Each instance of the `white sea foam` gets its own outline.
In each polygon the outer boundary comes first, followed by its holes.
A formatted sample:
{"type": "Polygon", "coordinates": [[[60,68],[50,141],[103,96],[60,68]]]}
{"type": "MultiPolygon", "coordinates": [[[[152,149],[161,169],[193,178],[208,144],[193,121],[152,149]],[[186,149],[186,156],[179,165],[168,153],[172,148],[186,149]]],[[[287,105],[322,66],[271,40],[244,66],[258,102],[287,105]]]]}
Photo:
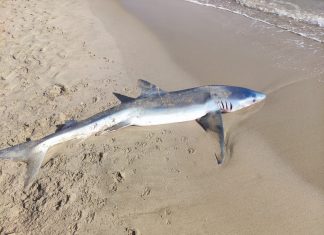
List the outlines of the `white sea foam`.
{"type": "Polygon", "coordinates": [[[315,41],[323,43],[324,41],[324,16],[314,14],[304,11],[296,4],[289,2],[284,2],[277,0],[227,0],[184,0],[192,3],[227,11],[236,14],[270,25],[274,26],[279,28],[299,35],[303,37],[311,39],[315,41]]]}
{"type": "Polygon", "coordinates": [[[288,1],[272,0],[271,1],[267,0],[236,0],[236,2],[237,2],[244,6],[262,11],[266,13],[270,13],[291,18],[298,21],[302,21],[322,27],[324,27],[324,15],[322,15],[318,12],[319,13],[313,13],[303,9],[298,5],[294,3],[288,1]]]}

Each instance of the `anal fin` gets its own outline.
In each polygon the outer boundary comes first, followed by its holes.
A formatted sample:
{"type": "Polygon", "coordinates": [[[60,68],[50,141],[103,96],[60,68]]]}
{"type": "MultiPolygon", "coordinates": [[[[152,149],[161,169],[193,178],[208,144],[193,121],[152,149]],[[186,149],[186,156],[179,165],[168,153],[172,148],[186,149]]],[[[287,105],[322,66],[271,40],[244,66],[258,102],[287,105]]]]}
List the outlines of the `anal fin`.
{"type": "Polygon", "coordinates": [[[106,129],[106,131],[115,131],[122,128],[126,127],[130,125],[128,122],[121,122],[111,127],[106,129]]]}
{"type": "Polygon", "coordinates": [[[103,130],[97,133],[96,136],[99,136],[104,134],[105,133],[115,131],[122,128],[126,127],[130,125],[128,122],[119,122],[121,123],[117,123],[117,124],[103,130]]]}

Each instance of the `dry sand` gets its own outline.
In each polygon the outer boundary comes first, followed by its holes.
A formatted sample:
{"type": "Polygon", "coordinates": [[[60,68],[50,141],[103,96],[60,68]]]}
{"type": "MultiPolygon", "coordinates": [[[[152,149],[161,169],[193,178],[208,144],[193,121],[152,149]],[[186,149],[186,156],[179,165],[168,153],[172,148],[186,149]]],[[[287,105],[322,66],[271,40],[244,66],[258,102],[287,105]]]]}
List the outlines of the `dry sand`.
{"type": "Polygon", "coordinates": [[[22,192],[25,164],[13,162],[0,162],[0,234],[207,234],[324,234],[324,228],[324,96],[324,51],[321,45],[232,14],[192,5],[179,0],[169,1],[123,1],[125,9],[114,1],[42,1],[2,0],[0,4],[0,125],[1,129],[0,144],[2,148],[31,139],[37,139],[54,131],[56,126],[71,118],[81,120],[118,103],[111,91],[134,96],[139,93],[135,85],[138,78],[148,80],[170,90],[205,84],[232,84],[245,86],[267,92],[268,98],[264,106],[238,113],[226,115],[227,149],[230,160],[222,167],[217,166],[213,157],[214,141],[195,122],[144,128],[130,127],[115,133],[91,138],[81,143],[72,142],[53,148],[34,185],[27,192],[22,192]]]}

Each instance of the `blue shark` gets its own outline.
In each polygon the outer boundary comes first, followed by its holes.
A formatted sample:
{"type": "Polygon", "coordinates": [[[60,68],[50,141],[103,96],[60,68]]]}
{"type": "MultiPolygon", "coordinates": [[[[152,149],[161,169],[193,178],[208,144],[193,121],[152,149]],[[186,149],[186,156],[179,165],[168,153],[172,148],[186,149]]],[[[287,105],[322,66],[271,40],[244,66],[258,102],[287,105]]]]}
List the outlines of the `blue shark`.
{"type": "Polygon", "coordinates": [[[122,103],[105,111],[95,115],[87,119],[78,122],[73,120],[68,121],[62,129],[41,139],[27,142],[15,146],[0,150],[0,159],[27,162],[27,171],[24,187],[28,187],[34,180],[44,160],[46,154],[50,148],[67,141],[78,139],[83,140],[93,135],[116,130],[130,126],[145,126],[158,125],[183,122],[195,120],[202,126],[204,130],[219,134],[219,138],[218,143],[220,147],[220,154],[216,158],[218,164],[222,164],[225,158],[224,149],[224,130],[222,118],[222,114],[236,111],[248,107],[265,99],[266,95],[260,92],[241,87],[218,85],[213,85],[197,87],[188,89],[169,92],[163,90],[155,85],[143,80],[138,80],[138,86],[141,91],[140,97],[134,98],[115,93],[114,94],[122,103]]]}

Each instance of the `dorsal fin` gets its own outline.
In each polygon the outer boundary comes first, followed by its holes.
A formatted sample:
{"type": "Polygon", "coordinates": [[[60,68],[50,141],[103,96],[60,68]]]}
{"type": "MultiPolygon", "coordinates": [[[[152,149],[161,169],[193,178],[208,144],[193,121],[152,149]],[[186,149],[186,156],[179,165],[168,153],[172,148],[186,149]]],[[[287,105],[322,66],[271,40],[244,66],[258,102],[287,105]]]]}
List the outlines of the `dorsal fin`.
{"type": "Polygon", "coordinates": [[[134,98],[130,97],[117,93],[113,92],[113,93],[117,99],[121,101],[123,103],[129,102],[134,100],[134,98]]]}
{"type": "Polygon", "coordinates": [[[140,79],[138,81],[138,86],[141,90],[141,94],[140,97],[147,97],[151,95],[163,94],[167,92],[161,89],[155,85],[150,83],[147,81],[140,79]]]}

